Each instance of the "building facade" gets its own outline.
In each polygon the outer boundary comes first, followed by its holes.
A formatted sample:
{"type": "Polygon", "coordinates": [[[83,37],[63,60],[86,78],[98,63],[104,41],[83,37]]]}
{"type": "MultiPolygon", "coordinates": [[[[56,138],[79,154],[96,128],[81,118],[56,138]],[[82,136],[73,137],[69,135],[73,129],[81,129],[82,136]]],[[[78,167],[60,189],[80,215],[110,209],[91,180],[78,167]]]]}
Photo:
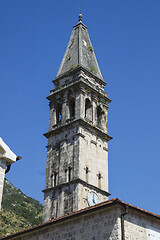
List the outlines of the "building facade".
{"type": "Polygon", "coordinates": [[[56,77],[53,82],[55,86],[48,97],[50,109],[49,124],[49,131],[44,135],[48,138],[47,155],[46,177],[44,195],[44,221],[64,215],[107,200],[109,195],[108,190],[108,142],[111,138],[108,134],[107,124],[108,112],[108,104],[112,101],[108,98],[108,94],[104,91],[105,83],[103,79],[94,53],[94,49],[91,43],[86,26],[82,22],[82,15],[80,14],[78,23],[74,27],[63,59],[56,77]]]}
{"type": "Polygon", "coordinates": [[[83,240],[140,240],[160,240],[160,216],[133,206],[130,204],[125,203],[118,199],[113,199],[87,208],[74,213],[69,214],[34,227],[29,229],[24,230],[15,234],[4,237],[3,240],[83,240]]]}
{"type": "Polygon", "coordinates": [[[6,173],[10,170],[11,164],[12,164],[21,158],[22,157],[17,157],[11,150],[4,142],[0,136],[0,211],[1,209],[1,205],[3,193],[3,188],[4,184],[5,174],[6,173]],[[6,168],[7,166],[7,170],[6,168]]]}

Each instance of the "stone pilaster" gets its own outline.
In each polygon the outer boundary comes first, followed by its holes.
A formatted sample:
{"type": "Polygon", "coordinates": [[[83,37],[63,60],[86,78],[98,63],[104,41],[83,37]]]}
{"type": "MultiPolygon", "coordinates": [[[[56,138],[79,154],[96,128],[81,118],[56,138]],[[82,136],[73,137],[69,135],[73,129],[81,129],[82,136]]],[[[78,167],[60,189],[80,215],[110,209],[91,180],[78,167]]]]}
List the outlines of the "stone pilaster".
{"type": "Polygon", "coordinates": [[[80,94],[76,97],[75,110],[75,117],[76,119],[80,118],[84,118],[85,114],[85,99],[83,94],[82,93],[80,94]]]}

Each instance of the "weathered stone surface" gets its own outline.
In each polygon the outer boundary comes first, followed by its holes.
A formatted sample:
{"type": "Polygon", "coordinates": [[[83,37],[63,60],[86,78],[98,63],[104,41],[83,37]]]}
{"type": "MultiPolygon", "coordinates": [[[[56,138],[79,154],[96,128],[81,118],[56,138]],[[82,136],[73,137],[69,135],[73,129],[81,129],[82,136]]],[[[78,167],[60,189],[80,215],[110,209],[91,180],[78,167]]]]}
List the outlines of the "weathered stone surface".
{"type": "MultiPolygon", "coordinates": [[[[125,210],[125,203],[120,204],[114,200],[109,203],[103,204],[94,208],[87,209],[74,214],[69,215],[51,222],[46,223],[36,227],[14,235],[12,236],[7,236],[6,239],[27,240],[83,240],[122,240],[122,224],[121,217],[125,210]]],[[[128,206],[129,208],[128,212],[124,218],[124,239],[133,240],[156,240],[160,239],[160,216],[155,216],[142,210],[138,210],[134,207],[128,206]]]]}
{"type": "Polygon", "coordinates": [[[88,33],[87,28],[80,20],[79,23],[73,27],[73,29],[67,48],[61,64],[59,70],[57,74],[57,77],[76,67],[80,65],[92,72],[98,77],[103,80],[94,52],[94,48],[91,43],[88,33]]]}
{"type": "Polygon", "coordinates": [[[68,46],[57,75],[54,81],[55,89],[51,90],[49,98],[50,104],[49,130],[45,135],[48,139],[47,155],[46,176],[44,195],[44,221],[54,218],[62,216],[67,213],[78,210],[108,199],[108,142],[111,138],[108,134],[107,126],[108,110],[108,104],[111,100],[108,98],[108,94],[104,91],[105,83],[102,77],[91,43],[88,33],[87,28],[80,19],[79,23],[73,27],[73,31],[68,46]]]}

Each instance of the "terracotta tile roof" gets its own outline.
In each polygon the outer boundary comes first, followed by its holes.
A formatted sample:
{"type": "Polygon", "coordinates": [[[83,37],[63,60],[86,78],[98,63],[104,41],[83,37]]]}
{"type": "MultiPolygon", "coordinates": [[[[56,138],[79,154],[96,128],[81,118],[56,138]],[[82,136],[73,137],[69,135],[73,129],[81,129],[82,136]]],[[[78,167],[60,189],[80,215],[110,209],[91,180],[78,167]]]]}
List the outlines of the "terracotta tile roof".
{"type": "Polygon", "coordinates": [[[125,206],[127,206],[133,209],[141,212],[150,216],[157,217],[155,218],[160,219],[160,215],[154,214],[156,213],[150,212],[148,211],[135,206],[129,203],[126,203],[117,198],[113,198],[113,199],[97,204],[93,206],[82,209],[78,211],[74,212],[71,213],[55,219],[53,219],[47,222],[45,222],[41,224],[34,226],[30,228],[25,229],[13,234],[9,235],[8,235],[5,237],[1,238],[1,240],[9,239],[13,238],[17,236],[17,237],[22,234],[28,233],[35,230],[35,231],[53,224],[61,221],[66,220],[70,218],[78,216],[82,214],[86,214],[87,212],[91,212],[99,210],[108,206],[110,206],[118,204],[125,206]]]}
{"type": "Polygon", "coordinates": [[[115,199],[111,199],[118,202],[122,204],[130,207],[134,209],[142,212],[150,215],[159,219],[160,219],[160,215],[154,213],[146,210],[133,205],[129,203],[126,203],[117,198],[115,199]]]}

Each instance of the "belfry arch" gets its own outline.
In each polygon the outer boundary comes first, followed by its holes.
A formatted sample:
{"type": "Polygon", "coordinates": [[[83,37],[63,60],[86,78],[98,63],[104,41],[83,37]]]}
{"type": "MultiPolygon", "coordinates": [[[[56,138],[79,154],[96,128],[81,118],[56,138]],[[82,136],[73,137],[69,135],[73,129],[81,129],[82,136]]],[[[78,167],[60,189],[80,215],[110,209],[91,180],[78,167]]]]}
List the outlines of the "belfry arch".
{"type": "Polygon", "coordinates": [[[90,100],[88,99],[90,98],[86,98],[85,101],[85,119],[89,121],[92,121],[92,117],[93,113],[92,104],[90,100]]]}

